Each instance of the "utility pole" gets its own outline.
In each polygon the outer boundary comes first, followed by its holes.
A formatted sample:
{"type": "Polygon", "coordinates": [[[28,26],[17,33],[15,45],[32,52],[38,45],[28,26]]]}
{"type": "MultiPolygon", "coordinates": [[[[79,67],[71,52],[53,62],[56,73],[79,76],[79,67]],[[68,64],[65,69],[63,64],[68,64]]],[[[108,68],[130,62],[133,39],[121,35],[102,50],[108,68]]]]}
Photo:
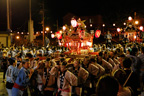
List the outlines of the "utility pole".
{"type": "Polygon", "coordinates": [[[10,0],[9,3],[9,7],[10,11],[9,9],[10,13],[9,12],[10,16],[9,14],[10,18],[9,16],[10,19],[10,28],[12,31],[12,0],[10,0]]]}
{"type": "Polygon", "coordinates": [[[33,25],[33,21],[31,17],[31,0],[29,0],[29,20],[28,25],[29,37],[29,42],[32,43],[34,38],[33,39],[34,30],[33,25]]]}
{"type": "Polygon", "coordinates": [[[57,32],[59,28],[58,27],[58,18],[57,21],[57,32]]]}
{"type": "MultiPolygon", "coordinates": [[[[10,0],[7,0],[7,31],[10,32],[10,42],[12,45],[13,41],[13,40],[12,36],[13,38],[12,34],[13,36],[12,31],[10,25],[11,22],[9,21],[13,19],[10,18],[11,12],[10,14],[11,9],[10,4],[11,3],[10,0]]],[[[8,44],[8,46],[9,46],[9,45],[8,44]]]]}
{"type": "Polygon", "coordinates": [[[10,11],[9,6],[9,0],[7,0],[7,30],[11,29],[10,28],[10,14],[9,9],[10,11]]]}
{"type": "Polygon", "coordinates": [[[29,0],[29,15],[30,25],[31,23],[31,0],[29,0]]]}
{"type": "Polygon", "coordinates": [[[136,12],[134,12],[134,21],[136,18],[136,12]]]}
{"type": "Polygon", "coordinates": [[[43,5],[42,3],[43,9],[42,17],[43,21],[43,47],[45,44],[44,45],[45,38],[44,36],[45,32],[45,27],[44,22],[45,24],[44,19],[44,14],[45,16],[44,11],[44,0],[43,1],[43,5]]]}

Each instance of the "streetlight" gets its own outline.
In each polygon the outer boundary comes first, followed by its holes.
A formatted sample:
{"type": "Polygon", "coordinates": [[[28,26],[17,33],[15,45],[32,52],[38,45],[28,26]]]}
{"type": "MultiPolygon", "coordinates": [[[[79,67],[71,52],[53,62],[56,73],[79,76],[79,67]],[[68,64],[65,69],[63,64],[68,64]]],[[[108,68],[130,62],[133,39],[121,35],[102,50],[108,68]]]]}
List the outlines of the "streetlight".
{"type": "Polygon", "coordinates": [[[117,28],[117,30],[119,33],[121,29],[119,28],[117,28]]]}
{"type": "Polygon", "coordinates": [[[52,32],[51,37],[52,38],[56,37],[55,36],[52,32]]]}
{"type": "Polygon", "coordinates": [[[101,25],[103,26],[103,33],[104,31],[105,24],[101,25]]]}
{"type": "Polygon", "coordinates": [[[17,36],[16,35],[16,39],[19,39],[21,37],[17,36]]]}
{"type": "Polygon", "coordinates": [[[104,27],[105,27],[105,24],[101,25],[104,27]]]}
{"type": "Polygon", "coordinates": [[[125,21],[123,24],[124,25],[126,25],[125,21]]]}
{"type": "Polygon", "coordinates": [[[130,17],[129,15],[128,20],[131,21],[132,19],[131,15],[130,17]]]}
{"type": "Polygon", "coordinates": [[[62,34],[62,30],[58,31],[61,33],[59,34],[62,34]]]}
{"type": "Polygon", "coordinates": [[[139,28],[142,32],[143,30],[143,26],[140,26],[139,28]]]}
{"type": "Polygon", "coordinates": [[[139,21],[135,21],[135,24],[138,25],[139,23],[139,21]]]}
{"type": "Polygon", "coordinates": [[[49,27],[46,27],[46,31],[49,31],[49,27]]]}
{"type": "Polygon", "coordinates": [[[115,24],[112,25],[115,26],[115,24]]]}
{"type": "Polygon", "coordinates": [[[67,30],[66,29],[66,26],[63,26],[63,31],[67,30]]]}

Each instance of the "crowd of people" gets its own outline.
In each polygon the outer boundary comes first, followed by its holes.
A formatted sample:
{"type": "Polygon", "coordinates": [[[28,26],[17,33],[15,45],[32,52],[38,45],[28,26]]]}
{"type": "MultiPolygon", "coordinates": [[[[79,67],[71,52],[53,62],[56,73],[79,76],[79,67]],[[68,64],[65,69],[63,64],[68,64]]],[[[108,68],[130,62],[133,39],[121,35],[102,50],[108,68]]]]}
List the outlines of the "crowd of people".
{"type": "Polygon", "coordinates": [[[143,91],[144,87],[143,85],[144,81],[144,45],[139,43],[129,43],[124,45],[118,44],[114,44],[110,47],[104,44],[94,45],[93,50],[94,52],[98,52],[98,55],[94,55],[86,54],[79,58],[78,55],[65,54],[68,50],[68,48],[62,47],[50,46],[47,48],[44,47],[40,48],[27,48],[23,46],[19,47],[13,46],[9,48],[4,48],[0,49],[0,56],[1,70],[2,68],[4,73],[3,76],[3,82],[5,82],[5,74],[6,76],[6,88],[9,96],[28,96],[29,93],[32,96],[137,96],[143,91]]]}

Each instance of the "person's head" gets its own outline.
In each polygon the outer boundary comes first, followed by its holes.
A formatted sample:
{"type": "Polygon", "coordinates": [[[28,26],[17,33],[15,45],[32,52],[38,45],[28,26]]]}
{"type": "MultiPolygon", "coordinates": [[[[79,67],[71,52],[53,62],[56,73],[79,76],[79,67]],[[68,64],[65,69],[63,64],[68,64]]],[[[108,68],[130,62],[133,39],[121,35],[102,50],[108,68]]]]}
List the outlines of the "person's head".
{"type": "Polygon", "coordinates": [[[89,60],[89,56],[86,56],[83,61],[83,64],[86,65],[88,64],[89,60]]]}
{"type": "Polygon", "coordinates": [[[3,55],[4,59],[6,57],[6,53],[4,53],[3,55]]]}
{"type": "Polygon", "coordinates": [[[120,54],[122,55],[119,55],[119,61],[122,67],[123,67],[123,60],[124,60],[126,56],[124,54],[120,54]]]}
{"type": "Polygon", "coordinates": [[[114,57],[114,51],[110,51],[110,55],[109,53],[111,59],[112,58],[114,57]]]}
{"type": "Polygon", "coordinates": [[[11,58],[11,54],[8,54],[8,58],[11,58]]]}
{"type": "Polygon", "coordinates": [[[110,31],[107,31],[107,34],[110,34],[110,31]]]}
{"type": "Polygon", "coordinates": [[[101,52],[103,51],[99,52],[99,54],[97,58],[98,58],[98,61],[102,61],[103,56],[103,52],[101,52]]]}
{"type": "Polygon", "coordinates": [[[60,57],[64,58],[65,56],[64,52],[63,51],[60,55],[60,57]]]}
{"type": "Polygon", "coordinates": [[[130,68],[132,64],[132,59],[128,57],[126,57],[123,61],[123,67],[126,68],[130,68]]]}
{"type": "Polygon", "coordinates": [[[81,60],[79,59],[75,59],[74,62],[74,67],[79,67],[81,63],[81,60]]]}
{"type": "Polygon", "coordinates": [[[106,50],[104,53],[104,59],[107,59],[109,56],[109,54],[106,50]]]}
{"type": "Polygon", "coordinates": [[[126,54],[131,54],[132,50],[131,48],[128,48],[126,52],[126,54]]]}
{"type": "Polygon", "coordinates": [[[123,87],[124,82],[125,84],[126,76],[126,72],[124,70],[120,69],[119,69],[114,72],[114,76],[118,81],[121,87],[122,85],[123,87]]]}
{"type": "Polygon", "coordinates": [[[17,61],[16,67],[20,69],[22,66],[22,62],[21,61],[17,61]]]}
{"type": "Polygon", "coordinates": [[[144,53],[144,46],[142,47],[141,48],[141,52],[144,53]]]}
{"type": "Polygon", "coordinates": [[[65,61],[61,63],[63,64],[60,65],[60,71],[63,72],[66,70],[67,62],[65,61]]]}
{"type": "Polygon", "coordinates": [[[50,67],[51,64],[50,63],[51,58],[47,58],[45,63],[45,67],[50,67]]]}
{"type": "Polygon", "coordinates": [[[117,96],[117,94],[119,89],[119,85],[117,80],[113,77],[108,75],[104,75],[103,77],[102,75],[98,81],[97,85],[96,86],[96,92],[97,96],[117,96]]]}
{"type": "Polygon", "coordinates": [[[42,54],[40,53],[37,54],[38,57],[42,57],[42,54]]]}
{"type": "Polygon", "coordinates": [[[43,60],[38,62],[39,66],[39,69],[44,69],[45,65],[45,62],[43,60]]]}
{"type": "Polygon", "coordinates": [[[96,61],[95,58],[90,58],[89,63],[93,63],[93,65],[96,61]]]}
{"type": "Polygon", "coordinates": [[[22,61],[22,66],[26,69],[28,69],[30,66],[30,60],[28,58],[24,58],[22,61]]]}
{"type": "Polygon", "coordinates": [[[61,58],[60,61],[61,63],[65,61],[65,58],[61,58]]]}
{"type": "Polygon", "coordinates": [[[16,64],[16,60],[14,58],[10,58],[9,60],[9,64],[15,66],[16,64]]]}
{"type": "Polygon", "coordinates": [[[33,57],[31,53],[29,52],[30,53],[26,53],[26,57],[30,59],[33,57]]]}
{"type": "Polygon", "coordinates": [[[137,47],[133,47],[132,50],[132,51],[131,55],[136,56],[137,56],[138,52],[138,48],[137,47]]]}

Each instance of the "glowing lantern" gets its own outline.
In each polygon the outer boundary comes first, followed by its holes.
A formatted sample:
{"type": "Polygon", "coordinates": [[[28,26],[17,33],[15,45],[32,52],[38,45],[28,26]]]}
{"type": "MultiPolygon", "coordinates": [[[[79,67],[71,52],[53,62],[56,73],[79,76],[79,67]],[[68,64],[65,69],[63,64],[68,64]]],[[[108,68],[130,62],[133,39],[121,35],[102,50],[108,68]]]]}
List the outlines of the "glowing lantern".
{"type": "Polygon", "coordinates": [[[51,38],[54,38],[56,36],[53,34],[51,34],[51,38]]]}
{"type": "Polygon", "coordinates": [[[63,26],[63,30],[65,31],[66,30],[66,26],[63,26]]]}
{"type": "Polygon", "coordinates": [[[100,30],[96,30],[95,35],[96,38],[99,38],[101,34],[101,31],[100,30]]]}
{"type": "Polygon", "coordinates": [[[62,39],[62,36],[60,32],[56,32],[56,35],[58,39],[62,39]]]}
{"type": "Polygon", "coordinates": [[[63,43],[59,43],[59,46],[63,45],[61,44],[63,43]]]}
{"type": "Polygon", "coordinates": [[[131,21],[132,19],[131,15],[130,17],[129,15],[128,20],[131,21]]]}
{"type": "Polygon", "coordinates": [[[77,27],[77,23],[76,19],[73,18],[71,21],[71,25],[74,27],[77,27]]]}
{"type": "Polygon", "coordinates": [[[81,43],[81,47],[85,46],[83,45],[85,44],[81,43]]]}
{"type": "Polygon", "coordinates": [[[134,39],[138,38],[136,37],[138,36],[134,36],[134,39]]]}
{"type": "Polygon", "coordinates": [[[60,32],[61,35],[62,33],[62,31],[58,31],[60,32]]]}
{"type": "Polygon", "coordinates": [[[119,28],[117,28],[117,30],[119,33],[121,29],[119,28]]]}
{"type": "Polygon", "coordinates": [[[16,35],[16,39],[19,39],[21,37],[17,36],[16,35]]]}
{"type": "Polygon", "coordinates": [[[92,44],[91,42],[87,42],[87,46],[90,46],[91,48],[92,44]]]}
{"type": "Polygon", "coordinates": [[[143,30],[143,26],[140,26],[139,28],[142,32],[143,30]]]}

